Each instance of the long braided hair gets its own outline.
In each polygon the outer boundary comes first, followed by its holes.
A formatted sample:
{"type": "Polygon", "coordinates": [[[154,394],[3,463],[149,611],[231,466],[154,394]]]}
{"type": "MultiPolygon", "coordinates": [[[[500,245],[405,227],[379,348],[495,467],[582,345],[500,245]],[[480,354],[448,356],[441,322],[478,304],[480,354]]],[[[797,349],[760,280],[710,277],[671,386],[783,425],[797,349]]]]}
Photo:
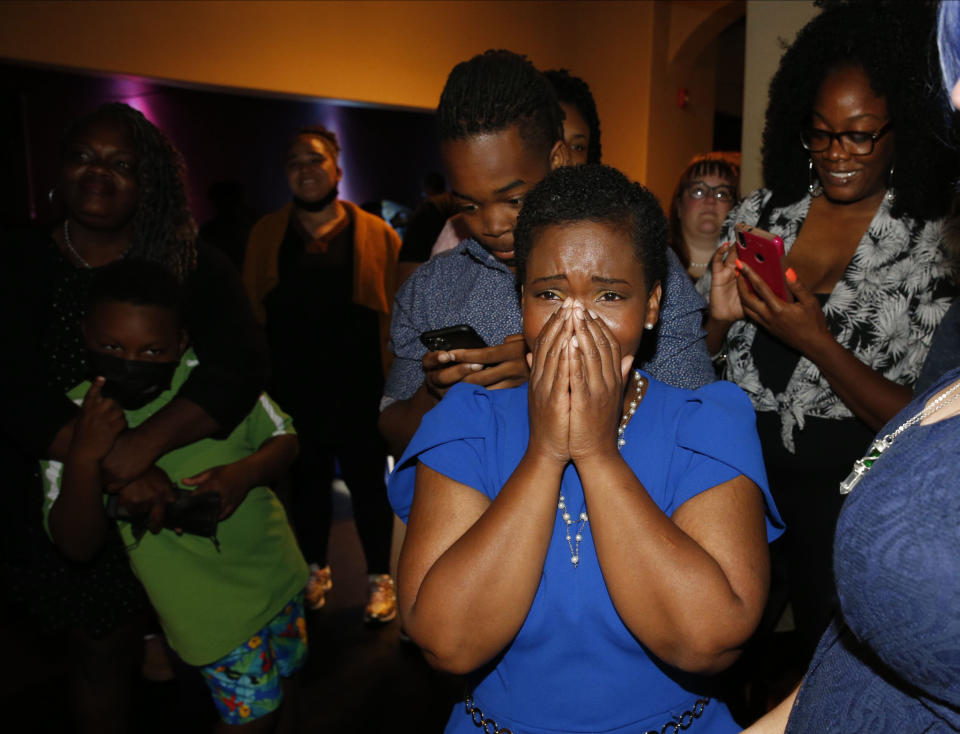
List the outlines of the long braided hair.
{"type": "Polygon", "coordinates": [[[188,207],[185,186],[185,167],[181,155],[163,133],[140,112],[123,103],[108,103],[73,124],[64,135],[64,144],[68,143],[82,130],[95,121],[106,120],[122,124],[130,130],[139,162],[137,172],[140,191],[140,199],[133,218],[133,237],[127,258],[157,263],[182,282],[196,266],[197,254],[197,227],[188,207]]]}

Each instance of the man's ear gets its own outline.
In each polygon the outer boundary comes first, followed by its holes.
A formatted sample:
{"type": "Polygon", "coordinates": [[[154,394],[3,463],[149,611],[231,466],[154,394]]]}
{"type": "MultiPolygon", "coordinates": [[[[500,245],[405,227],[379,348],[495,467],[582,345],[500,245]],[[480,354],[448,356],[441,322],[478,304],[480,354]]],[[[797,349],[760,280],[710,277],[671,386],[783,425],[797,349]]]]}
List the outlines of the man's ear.
{"type": "Polygon", "coordinates": [[[343,173],[341,168],[340,168],[338,164],[336,171],[337,170],[336,182],[338,185],[342,178],[343,173]]]}
{"type": "Polygon", "coordinates": [[[569,150],[564,140],[560,139],[555,142],[550,152],[550,171],[555,170],[561,167],[572,165],[572,161],[569,150]]]}

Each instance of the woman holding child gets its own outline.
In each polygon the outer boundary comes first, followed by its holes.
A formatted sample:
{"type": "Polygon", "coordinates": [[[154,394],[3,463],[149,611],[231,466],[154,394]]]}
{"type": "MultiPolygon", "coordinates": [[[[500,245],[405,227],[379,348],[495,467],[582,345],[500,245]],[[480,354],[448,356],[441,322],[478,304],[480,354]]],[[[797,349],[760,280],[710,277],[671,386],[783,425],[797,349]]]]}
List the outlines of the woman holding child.
{"type": "Polygon", "coordinates": [[[88,287],[98,268],[123,259],[153,261],[184,283],[187,294],[186,324],[202,362],[170,403],[137,428],[121,433],[103,464],[109,488],[144,508],[155,507],[155,522],[169,496],[170,479],[154,465],[159,455],[212,434],[227,433],[250,411],[265,382],[266,355],[240,283],[228,260],[199,244],[184,192],[182,159],[164,135],[141,114],[124,104],[107,104],[71,127],[63,140],[60,177],[51,196],[64,207],[65,218],[51,230],[25,233],[7,244],[0,293],[7,316],[3,321],[1,377],[11,388],[3,412],[0,457],[10,491],[5,495],[11,506],[10,532],[4,534],[4,576],[9,598],[23,605],[38,630],[70,633],[71,685],[79,731],[106,732],[123,730],[133,676],[142,650],[143,616],[150,610],[140,585],[132,575],[120,537],[111,530],[105,546],[90,564],[70,564],[58,555],[42,529],[39,458],[63,459],[70,445],[77,408],[64,393],[90,376],[81,327],[88,287]]]}
{"type": "Polygon", "coordinates": [[[497,392],[466,384],[456,385],[423,421],[390,482],[391,502],[408,527],[398,572],[400,607],[406,629],[435,667],[468,674],[472,688],[464,708],[455,708],[446,731],[471,732],[480,721],[488,731],[542,734],[573,731],[658,732],[672,724],[700,732],[738,731],[724,705],[710,699],[708,675],[729,666],[759,620],[768,587],[767,540],[779,534],[780,521],[768,493],[750,404],[735,386],[719,382],[694,391],[672,388],[631,367],[644,334],[657,323],[668,225],[653,195],[611,168],[583,165],[555,170],[526,197],[515,232],[518,280],[522,288],[522,318],[531,372],[529,384],[497,392]]]}

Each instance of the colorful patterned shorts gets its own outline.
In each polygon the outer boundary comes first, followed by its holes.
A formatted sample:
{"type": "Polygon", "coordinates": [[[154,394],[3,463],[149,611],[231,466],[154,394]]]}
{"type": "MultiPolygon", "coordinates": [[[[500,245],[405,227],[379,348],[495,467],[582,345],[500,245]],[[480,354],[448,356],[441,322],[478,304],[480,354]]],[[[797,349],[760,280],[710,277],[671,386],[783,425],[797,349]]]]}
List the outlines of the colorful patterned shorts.
{"type": "Polygon", "coordinates": [[[262,630],[219,660],[199,669],[210,689],[222,720],[228,724],[242,724],[267,715],[278,709],[282,701],[281,678],[289,677],[304,665],[307,653],[307,638],[303,602],[303,592],[299,592],[262,630]]]}

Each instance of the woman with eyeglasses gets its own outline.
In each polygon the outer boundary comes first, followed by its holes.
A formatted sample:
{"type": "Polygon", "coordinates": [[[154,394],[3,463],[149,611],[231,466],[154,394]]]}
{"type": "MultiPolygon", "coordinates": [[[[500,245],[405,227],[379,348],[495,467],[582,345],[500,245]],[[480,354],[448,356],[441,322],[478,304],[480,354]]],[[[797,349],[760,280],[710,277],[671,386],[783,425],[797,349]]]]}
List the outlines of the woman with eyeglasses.
{"type": "Polygon", "coordinates": [[[670,243],[693,281],[699,279],[707,269],[715,251],[723,223],[728,213],[738,200],[739,166],[716,152],[694,157],[682,173],[672,198],[669,215],[670,233],[670,243]]]}
{"type": "MultiPolygon", "coordinates": [[[[878,433],[889,446],[859,476],[838,520],[834,551],[840,610],[821,640],[801,686],[743,734],[793,734],[841,730],[852,734],[884,732],[960,732],[960,532],[960,478],[952,462],[960,451],[960,372],[955,355],[949,372],[934,376],[926,389],[918,390],[916,399],[878,433]]],[[[960,1],[951,0],[940,3],[937,40],[941,59],[943,107],[960,108],[960,1]]],[[[957,225],[957,209],[949,221],[957,225]]],[[[954,132],[959,119],[954,112],[954,132]]]]}
{"type": "MultiPolygon", "coordinates": [[[[763,148],[764,188],[749,195],[729,217],[725,240],[734,241],[733,225],[741,221],[782,237],[786,252],[783,269],[788,299],[782,301],[730,243],[720,247],[699,289],[709,296],[708,347],[725,358],[725,376],[748,392],[755,407],[771,488],[788,528],[783,540],[773,547],[774,560],[784,572],[803,658],[810,656],[836,605],[831,560],[832,537],[842,500],[838,488],[879,428],[907,404],[937,325],[952,300],[951,270],[942,246],[942,219],[948,211],[956,158],[945,146],[944,115],[932,85],[921,83],[929,74],[930,13],[923,4],[871,5],[852,3],[828,8],[807,25],[784,56],[770,88],[763,148]]],[[[772,603],[777,603],[776,576],[772,603]]]]}

